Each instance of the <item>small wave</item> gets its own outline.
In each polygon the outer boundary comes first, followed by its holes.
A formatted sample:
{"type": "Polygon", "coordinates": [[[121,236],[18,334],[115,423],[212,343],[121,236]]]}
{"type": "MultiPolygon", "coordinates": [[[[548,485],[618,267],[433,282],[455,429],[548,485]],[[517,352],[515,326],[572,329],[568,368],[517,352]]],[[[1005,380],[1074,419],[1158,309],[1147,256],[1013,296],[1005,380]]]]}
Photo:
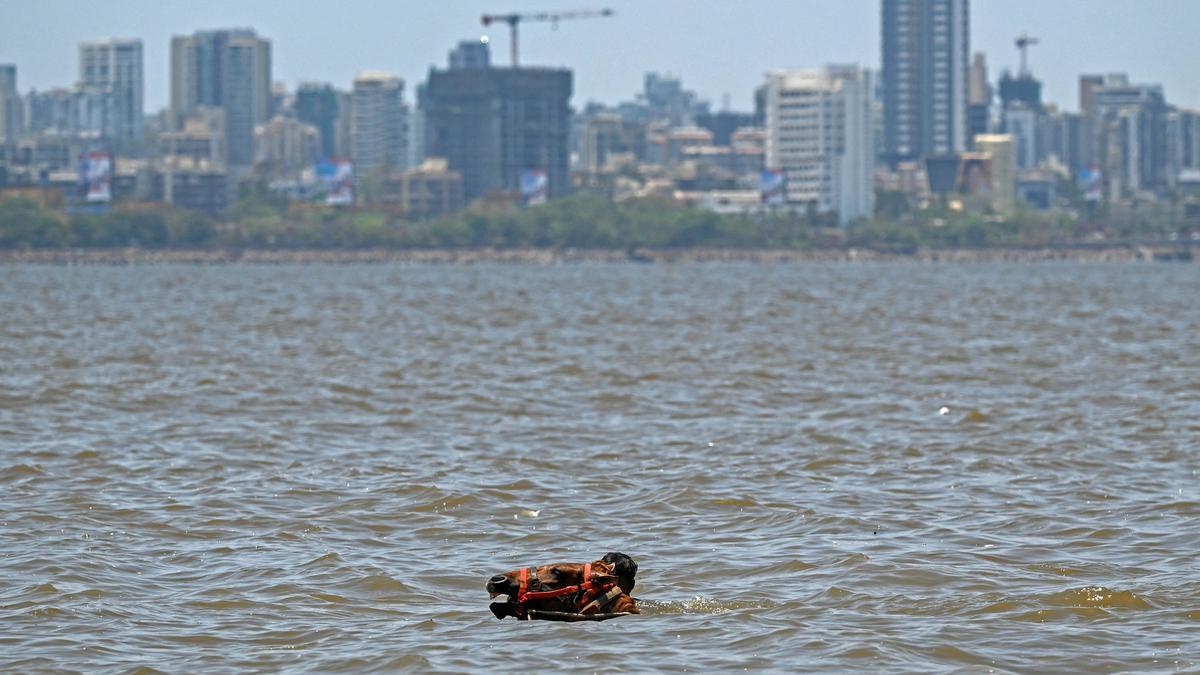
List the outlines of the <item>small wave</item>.
{"type": "Polygon", "coordinates": [[[315,558],[307,562],[302,565],[305,567],[334,562],[341,562],[341,557],[336,552],[330,551],[330,552],[315,558]]]}
{"type": "Polygon", "coordinates": [[[816,568],[815,564],[799,560],[789,560],[762,566],[753,566],[733,572],[734,576],[741,578],[774,578],[778,576],[785,576],[803,572],[816,568]]]}
{"type": "Polygon", "coordinates": [[[344,596],[337,594],[318,591],[308,593],[309,597],[331,604],[347,604],[352,603],[350,599],[344,596]]]}
{"type": "Polygon", "coordinates": [[[1063,576],[1075,576],[1083,572],[1077,569],[1051,563],[1039,563],[1030,565],[1026,568],[1032,571],[1063,576]]]}
{"type": "Polygon", "coordinates": [[[411,510],[416,512],[437,513],[456,509],[473,504],[479,501],[475,495],[465,494],[463,495],[448,495],[440,499],[411,507],[411,510]]]}
{"type": "Polygon", "coordinates": [[[1104,619],[1113,616],[1107,610],[1097,607],[1065,607],[1061,608],[1041,609],[1028,612],[1012,617],[1015,621],[1037,622],[1041,623],[1074,619],[1087,619],[1091,620],[1104,619]]]}
{"type": "Polygon", "coordinates": [[[250,609],[263,607],[262,603],[243,598],[235,598],[231,599],[211,600],[201,600],[189,602],[186,606],[193,609],[206,610],[215,610],[250,609]]]}
{"type": "Polygon", "coordinates": [[[755,500],[751,498],[720,498],[709,500],[709,503],[718,506],[733,506],[742,508],[759,506],[759,503],[755,500]]]}
{"type": "Polygon", "coordinates": [[[367,398],[375,395],[371,389],[338,383],[333,383],[327,388],[332,392],[339,394],[350,396],[355,396],[367,398]]]}
{"type": "Polygon", "coordinates": [[[1045,598],[1046,604],[1061,607],[1149,609],[1153,606],[1143,598],[1132,591],[1115,591],[1102,586],[1086,586],[1076,589],[1071,589],[1053,594],[1045,598]]]}
{"type": "Polygon", "coordinates": [[[411,591],[411,588],[402,582],[389,576],[381,574],[378,574],[360,578],[357,583],[362,585],[364,589],[371,592],[396,593],[405,593],[411,591]]]}
{"type": "Polygon", "coordinates": [[[970,409],[965,415],[962,420],[962,421],[970,423],[984,423],[990,421],[990,417],[984,413],[976,409],[970,409]]]}
{"type": "Polygon", "coordinates": [[[0,481],[16,480],[18,479],[36,476],[44,476],[45,472],[40,466],[19,463],[0,469],[0,481]]]}

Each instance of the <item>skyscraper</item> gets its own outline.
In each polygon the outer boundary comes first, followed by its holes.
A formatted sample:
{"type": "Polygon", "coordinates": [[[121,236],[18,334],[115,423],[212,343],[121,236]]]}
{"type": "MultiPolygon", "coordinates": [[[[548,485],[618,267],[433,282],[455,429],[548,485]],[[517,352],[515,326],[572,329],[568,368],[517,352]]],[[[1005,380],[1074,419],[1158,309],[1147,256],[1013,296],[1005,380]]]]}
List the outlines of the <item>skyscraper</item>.
{"type": "Polygon", "coordinates": [[[1123,74],[1113,74],[1105,77],[1100,85],[1092,88],[1093,99],[1089,116],[1096,142],[1095,154],[1109,184],[1108,194],[1112,196],[1127,196],[1142,190],[1159,190],[1167,186],[1169,163],[1167,139],[1167,118],[1169,110],[1161,84],[1134,84],[1123,74]]]}
{"type": "Polygon", "coordinates": [[[118,146],[142,139],[144,110],[143,96],[144,84],[143,57],[143,44],[141,40],[131,39],[107,39],[81,43],[79,47],[79,84],[82,89],[100,89],[111,93],[112,110],[108,117],[108,134],[118,146]]]}
{"type": "Polygon", "coordinates": [[[570,139],[570,100],[573,83],[572,71],[563,69],[541,68],[489,68],[485,69],[432,70],[422,96],[427,157],[439,156],[447,159],[451,170],[463,172],[465,199],[471,200],[493,191],[515,193],[520,190],[522,173],[545,172],[550,197],[565,195],[569,190],[568,160],[570,139]]]}
{"type": "Polygon", "coordinates": [[[187,116],[201,105],[223,109],[226,116],[226,147],[229,165],[248,166],[253,162],[254,126],[269,119],[271,96],[271,45],[269,40],[258,37],[252,29],[199,31],[191,36],[176,36],[171,39],[171,122],[174,129],[180,129],[187,116]]]}
{"type": "Polygon", "coordinates": [[[902,161],[918,160],[927,155],[964,151],[968,144],[969,0],[882,0],[882,61],[885,159],[893,166],[902,161]]]}
{"type": "Polygon", "coordinates": [[[992,88],[988,80],[986,57],[982,52],[975,52],[969,73],[968,116],[968,146],[972,143],[975,135],[988,133],[990,127],[992,88]]]}
{"type": "Polygon", "coordinates": [[[327,158],[337,154],[337,123],[339,115],[338,94],[331,84],[303,83],[297,88],[295,103],[296,118],[317,128],[321,137],[321,154],[327,158]]]}
{"type": "Polygon", "coordinates": [[[871,214],[873,205],[874,129],[872,105],[872,79],[869,72],[856,66],[828,66],[819,70],[773,72],[767,75],[766,113],[767,137],[766,166],[784,171],[786,200],[791,204],[810,205],[820,212],[836,211],[842,224],[871,214]]]}
{"type": "Polygon", "coordinates": [[[17,73],[16,66],[12,64],[0,64],[0,93],[17,93],[17,73]]]}
{"type": "Polygon", "coordinates": [[[371,170],[382,167],[406,167],[408,157],[408,147],[407,108],[403,100],[403,79],[385,72],[366,71],[355,77],[353,84],[353,97],[351,123],[352,153],[356,173],[362,175],[371,170]]]}
{"type": "MultiPolygon", "coordinates": [[[[0,144],[15,143],[23,127],[23,108],[17,87],[17,70],[15,65],[9,64],[0,64],[0,144]]],[[[5,154],[0,151],[0,159],[5,154]]]]}

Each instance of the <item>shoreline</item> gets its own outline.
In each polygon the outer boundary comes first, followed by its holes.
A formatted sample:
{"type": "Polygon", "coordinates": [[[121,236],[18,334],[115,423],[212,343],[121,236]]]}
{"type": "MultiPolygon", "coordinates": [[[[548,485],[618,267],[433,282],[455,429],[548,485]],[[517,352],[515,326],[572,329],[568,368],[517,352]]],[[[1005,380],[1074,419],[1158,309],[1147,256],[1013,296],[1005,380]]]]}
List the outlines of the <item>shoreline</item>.
{"type": "Polygon", "coordinates": [[[736,249],[729,248],[639,249],[631,251],[620,249],[496,248],[434,249],[148,249],[135,247],[118,249],[44,249],[0,250],[0,264],[103,265],[182,264],[301,264],[410,263],[467,264],[494,262],[525,264],[553,264],[581,262],[693,263],[735,261],[762,263],[905,261],[927,263],[1046,262],[1057,261],[1094,262],[1192,262],[1200,260],[1200,242],[1130,242],[1122,243],[1041,245],[938,250],[932,249],[901,253],[855,248],[823,249],[736,249]]]}

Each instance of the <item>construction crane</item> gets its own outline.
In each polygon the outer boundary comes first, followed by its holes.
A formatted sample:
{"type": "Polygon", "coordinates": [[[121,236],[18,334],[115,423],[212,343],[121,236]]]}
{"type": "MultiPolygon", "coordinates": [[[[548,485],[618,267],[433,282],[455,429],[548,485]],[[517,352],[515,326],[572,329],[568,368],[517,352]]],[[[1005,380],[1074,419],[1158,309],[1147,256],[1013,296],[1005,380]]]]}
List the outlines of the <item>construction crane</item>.
{"type": "Polygon", "coordinates": [[[514,68],[518,66],[518,26],[521,22],[530,21],[549,21],[555,29],[559,21],[569,19],[597,18],[614,16],[615,12],[609,8],[600,10],[580,10],[556,12],[517,13],[501,14],[484,14],[481,18],[482,25],[486,27],[494,23],[507,23],[510,28],[510,44],[511,64],[514,68]]]}
{"type": "Polygon", "coordinates": [[[1027,52],[1029,47],[1039,44],[1039,40],[1024,33],[1015,39],[1015,45],[1020,51],[1021,55],[1019,75],[1023,76],[1029,74],[1027,63],[1027,52]]]}

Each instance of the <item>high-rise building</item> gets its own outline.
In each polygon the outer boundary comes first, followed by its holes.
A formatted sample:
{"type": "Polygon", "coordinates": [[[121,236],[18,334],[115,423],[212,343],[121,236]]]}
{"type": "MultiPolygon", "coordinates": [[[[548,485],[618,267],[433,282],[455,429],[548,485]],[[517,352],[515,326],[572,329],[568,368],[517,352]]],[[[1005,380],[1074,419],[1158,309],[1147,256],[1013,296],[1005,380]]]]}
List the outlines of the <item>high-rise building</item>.
{"type": "Polygon", "coordinates": [[[0,94],[17,93],[18,89],[17,84],[17,70],[15,64],[0,64],[0,94]]]}
{"type": "MultiPolygon", "coordinates": [[[[1013,137],[1014,156],[1017,168],[1022,170],[1035,168],[1047,155],[1047,132],[1048,118],[1042,100],[1042,82],[1034,77],[1027,65],[1023,50],[1020,69],[1015,76],[1007,69],[1002,73],[999,83],[999,91],[1001,102],[1001,112],[1000,131],[1013,137]]],[[[1027,37],[1023,36],[1017,42],[1019,48],[1025,50],[1027,37]]]]}
{"type": "Polygon", "coordinates": [[[199,106],[212,106],[225,110],[228,162],[233,166],[249,166],[253,161],[254,126],[269,119],[271,104],[271,43],[250,29],[198,31],[190,36],[173,36],[171,46],[171,115],[173,129],[181,129],[187,116],[199,106]]]}
{"type": "Polygon", "coordinates": [[[1005,109],[1017,103],[1024,107],[1040,111],[1042,107],[1042,83],[1029,72],[1023,72],[1014,77],[1010,72],[1004,71],[1000,80],[1000,96],[1002,105],[1005,109]]]}
{"type": "Polygon", "coordinates": [[[1167,137],[1170,172],[1167,179],[1173,184],[1177,183],[1182,172],[1200,170],[1200,110],[1188,109],[1178,109],[1169,112],[1167,122],[1167,137]]]}
{"type": "Polygon", "coordinates": [[[409,149],[409,167],[416,167],[422,164],[426,159],[425,144],[425,114],[424,107],[421,102],[425,95],[426,83],[418,83],[416,90],[417,104],[410,109],[409,137],[408,141],[409,149]]]}
{"type": "Polygon", "coordinates": [[[1043,116],[1040,110],[1028,106],[1021,102],[1013,102],[1004,108],[1001,128],[1001,132],[1012,137],[1015,163],[1018,169],[1028,169],[1036,166],[1042,155],[1042,147],[1039,141],[1039,129],[1042,125],[1043,116]]]}
{"type": "Polygon", "coordinates": [[[669,120],[673,126],[686,126],[694,123],[698,116],[709,112],[709,105],[707,101],[702,100],[696,92],[684,88],[681,79],[677,75],[649,72],[644,75],[643,91],[639,99],[646,106],[649,120],[669,120]]]}
{"type": "Polygon", "coordinates": [[[408,111],[403,99],[404,82],[400,77],[384,72],[366,71],[355,77],[353,84],[353,97],[351,121],[352,155],[356,173],[360,175],[381,167],[405,168],[408,160],[408,111]]]}
{"type": "MultiPolygon", "coordinates": [[[[17,70],[15,65],[9,64],[0,64],[0,145],[16,142],[24,126],[22,101],[17,88],[17,70]]],[[[0,158],[5,154],[0,151],[0,158]]]]}
{"type": "Polygon", "coordinates": [[[988,80],[988,73],[985,55],[981,52],[976,52],[970,67],[968,89],[968,145],[971,145],[975,135],[986,133],[990,130],[991,106],[993,95],[992,88],[988,80]]]}
{"type": "Polygon", "coordinates": [[[770,73],[767,78],[766,119],[767,126],[766,167],[784,172],[786,202],[813,206],[819,212],[837,211],[841,224],[872,214],[873,205],[874,136],[872,82],[870,72],[855,66],[828,66],[819,70],[786,71],[770,73]]]}
{"type": "Polygon", "coordinates": [[[1095,92],[1099,89],[1103,87],[1105,78],[1101,75],[1081,75],[1079,79],[1079,102],[1080,112],[1087,115],[1091,112],[1095,102],[1095,92]]]}
{"type": "Polygon", "coordinates": [[[1086,145],[1086,121],[1083,115],[1062,111],[1049,106],[1042,122],[1038,141],[1045,158],[1066,168],[1071,176],[1076,176],[1079,171],[1089,166],[1089,161],[1084,149],[1086,145]]]}
{"type": "Polygon", "coordinates": [[[1167,120],[1168,108],[1161,84],[1134,84],[1123,74],[1105,76],[1102,82],[1092,90],[1093,101],[1089,116],[1096,144],[1095,156],[1109,183],[1108,194],[1115,196],[1131,194],[1141,190],[1156,191],[1167,187],[1169,164],[1167,137],[1167,120]]]}
{"type": "Polygon", "coordinates": [[[570,99],[572,91],[572,74],[570,70],[543,68],[491,68],[487,69],[432,70],[422,96],[427,157],[445,157],[450,169],[463,173],[465,199],[472,200],[494,190],[515,194],[520,190],[522,174],[529,171],[545,172],[550,198],[565,195],[569,190],[570,99]]]}
{"type": "Polygon", "coordinates": [[[331,84],[305,83],[298,87],[295,97],[295,107],[296,117],[301,121],[312,125],[319,131],[321,153],[326,158],[335,156],[337,145],[337,123],[339,115],[338,94],[331,84]]]}
{"type": "Polygon", "coordinates": [[[80,43],[79,49],[79,84],[81,88],[95,88],[110,91],[113,110],[109,116],[109,127],[106,134],[118,147],[141,140],[143,134],[144,116],[143,93],[144,89],[143,44],[139,39],[110,39],[80,43]]]}
{"type": "Polygon", "coordinates": [[[882,63],[885,159],[894,166],[900,162],[916,160],[928,155],[961,152],[968,146],[969,0],[882,0],[882,63]]]}

